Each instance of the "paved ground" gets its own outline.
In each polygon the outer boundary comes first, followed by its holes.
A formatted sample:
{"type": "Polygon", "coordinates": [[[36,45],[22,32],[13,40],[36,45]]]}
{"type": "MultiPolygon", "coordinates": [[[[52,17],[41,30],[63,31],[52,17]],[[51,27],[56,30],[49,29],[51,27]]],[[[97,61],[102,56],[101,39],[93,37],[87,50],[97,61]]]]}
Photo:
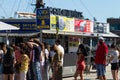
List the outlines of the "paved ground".
{"type": "MultiPolygon", "coordinates": [[[[96,77],[96,70],[91,70],[90,73],[86,74],[85,72],[84,77],[84,79],[87,80],[97,80],[95,79],[96,77]]],[[[112,79],[111,68],[110,70],[111,66],[107,66],[106,69],[106,74],[107,80],[114,80],[112,79]]],[[[63,78],[63,80],[74,80],[74,78],[73,77],[69,77],[67,78],[63,78]]],[[[120,74],[120,71],[119,72],[120,74]]],[[[119,76],[120,78],[120,75],[119,76]]],[[[78,77],[78,79],[79,79],[79,78],[78,77]]]]}

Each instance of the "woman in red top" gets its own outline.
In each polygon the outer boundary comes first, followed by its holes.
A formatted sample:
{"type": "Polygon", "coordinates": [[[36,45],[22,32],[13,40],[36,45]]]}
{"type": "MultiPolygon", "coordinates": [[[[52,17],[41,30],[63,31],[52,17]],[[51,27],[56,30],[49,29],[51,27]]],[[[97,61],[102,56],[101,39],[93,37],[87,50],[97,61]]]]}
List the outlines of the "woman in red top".
{"type": "Polygon", "coordinates": [[[85,68],[86,64],[85,66],[85,57],[87,54],[87,53],[83,44],[80,44],[77,51],[77,62],[76,71],[74,75],[75,80],[77,80],[78,75],[80,75],[80,80],[85,80],[83,79],[83,75],[85,68]]]}

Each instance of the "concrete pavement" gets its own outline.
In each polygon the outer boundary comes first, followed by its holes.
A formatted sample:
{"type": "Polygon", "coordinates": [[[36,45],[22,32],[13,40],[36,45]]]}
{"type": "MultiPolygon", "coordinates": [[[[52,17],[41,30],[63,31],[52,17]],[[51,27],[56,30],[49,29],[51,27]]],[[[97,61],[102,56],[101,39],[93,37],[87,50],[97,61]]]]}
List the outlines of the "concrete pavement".
{"type": "MultiPolygon", "coordinates": [[[[84,75],[84,79],[87,80],[98,80],[94,78],[96,78],[96,70],[90,70],[90,73],[86,74],[85,72],[84,75]]],[[[106,76],[107,80],[113,80],[112,77],[111,70],[111,66],[110,65],[106,67],[106,76]]],[[[74,78],[73,77],[69,77],[67,78],[63,78],[63,80],[74,80],[74,78]]],[[[120,79],[120,74],[119,76],[120,79]]],[[[120,69],[119,72],[120,73],[120,69]]],[[[78,78],[79,80],[79,77],[78,78]]]]}

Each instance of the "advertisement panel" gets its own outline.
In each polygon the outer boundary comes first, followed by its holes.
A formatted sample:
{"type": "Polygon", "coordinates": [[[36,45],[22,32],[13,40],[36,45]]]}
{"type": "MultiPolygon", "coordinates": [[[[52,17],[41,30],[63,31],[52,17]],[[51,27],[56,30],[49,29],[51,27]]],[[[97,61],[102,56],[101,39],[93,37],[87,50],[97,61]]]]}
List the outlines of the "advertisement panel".
{"type": "Polygon", "coordinates": [[[37,24],[37,29],[50,29],[50,10],[48,9],[37,9],[36,14],[37,14],[36,16],[37,22],[36,20],[37,24]]]}
{"type": "Polygon", "coordinates": [[[57,16],[53,15],[50,15],[50,30],[56,30],[56,27],[58,27],[57,24],[57,16]]]}
{"type": "Polygon", "coordinates": [[[69,47],[69,52],[76,52],[80,43],[81,40],[80,39],[78,36],[69,36],[69,40],[68,38],[69,44],[68,43],[69,47]]]}
{"type": "Polygon", "coordinates": [[[93,22],[89,20],[85,20],[75,19],[74,22],[74,31],[81,32],[93,32],[93,22]]]}
{"type": "Polygon", "coordinates": [[[58,17],[58,22],[59,30],[66,31],[70,32],[68,31],[74,31],[74,18],[69,18],[61,16],[58,17]]]}
{"type": "Polygon", "coordinates": [[[94,25],[94,33],[109,33],[109,24],[107,23],[95,22],[94,25]]]}
{"type": "Polygon", "coordinates": [[[35,22],[19,22],[15,21],[17,22],[5,22],[7,23],[20,28],[21,32],[23,30],[36,30],[36,26],[35,22]]]}
{"type": "Polygon", "coordinates": [[[59,31],[69,31],[67,32],[72,31],[74,31],[74,18],[69,18],[61,16],[59,16],[51,15],[50,18],[50,26],[51,30],[55,30],[57,26],[58,28],[59,26],[59,31]]]}

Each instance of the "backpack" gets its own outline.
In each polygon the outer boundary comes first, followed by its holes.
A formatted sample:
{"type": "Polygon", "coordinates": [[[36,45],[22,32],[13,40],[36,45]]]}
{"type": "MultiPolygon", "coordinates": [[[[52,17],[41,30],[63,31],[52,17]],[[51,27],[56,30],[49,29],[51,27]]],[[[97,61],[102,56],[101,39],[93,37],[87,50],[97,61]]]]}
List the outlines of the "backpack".
{"type": "Polygon", "coordinates": [[[10,54],[8,53],[4,55],[3,60],[3,65],[4,67],[8,67],[12,66],[14,62],[14,58],[12,54],[10,54]]]}

